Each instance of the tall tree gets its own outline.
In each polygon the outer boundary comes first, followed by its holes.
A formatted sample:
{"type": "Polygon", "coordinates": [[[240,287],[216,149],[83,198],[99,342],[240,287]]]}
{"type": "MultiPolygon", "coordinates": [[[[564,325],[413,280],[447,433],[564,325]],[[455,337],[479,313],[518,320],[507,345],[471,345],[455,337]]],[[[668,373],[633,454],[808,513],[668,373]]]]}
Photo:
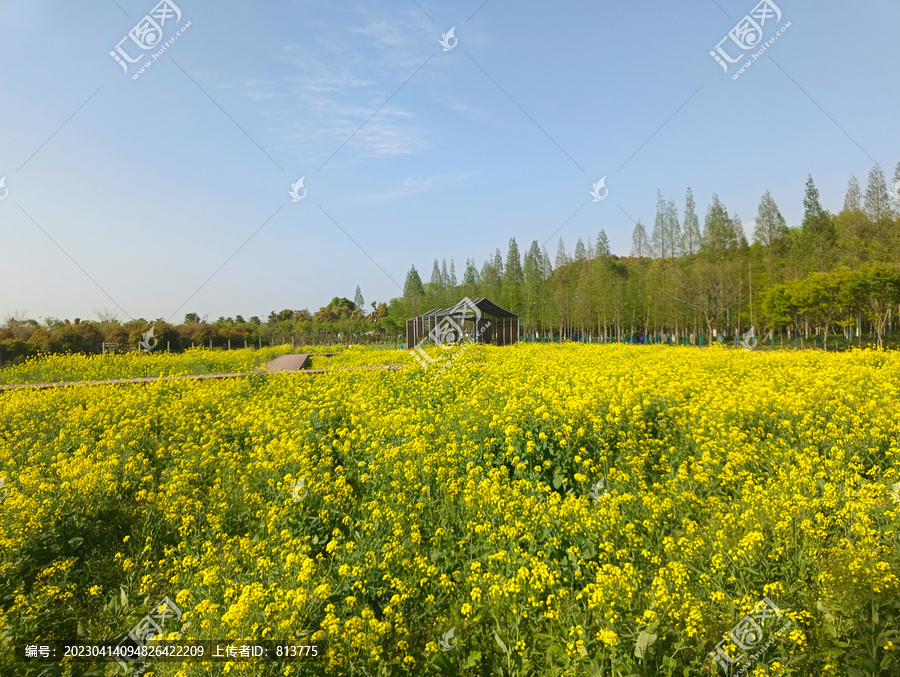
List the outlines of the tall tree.
{"type": "Polygon", "coordinates": [[[758,208],[758,212],[754,229],[754,241],[770,249],[770,256],[778,253],[783,245],[787,229],[786,222],[770,192],[767,190],[761,198],[758,208]]]}
{"type": "Polygon", "coordinates": [[[436,258],[433,264],[433,268],[430,282],[427,289],[426,300],[433,307],[437,307],[443,305],[444,293],[443,279],[438,261],[436,258]]]}
{"type": "Polygon", "coordinates": [[[553,266],[548,252],[545,246],[542,246],[541,251],[542,255],[541,260],[541,269],[542,275],[546,281],[552,274],[553,270],[553,266]]]}
{"type": "Polygon", "coordinates": [[[420,304],[421,300],[424,295],[424,286],[420,277],[414,265],[413,265],[407,275],[404,285],[403,297],[409,313],[414,316],[420,314],[420,304]]]}
{"type": "Polygon", "coordinates": [[[741,298],[741,253],[746,240],[738,234],[738,221],[730,217],[725,206],[717,195],[713,194],[706,216],[701,241],[701,256],[696,270],[692,272],[688,282],[690,288],[680,294],[683,303],[697,313],[702,314],[707,326],[707,332],[711,336],[714,329],[720,331],[723,327],[723,320],[730,319],[731,311],[739,305],[741,298]]]}
{"type": "Polygon", "coordinates": [[[587,251],[583,241],[580,237],[577,241],[575,249],[575,261],[580,262],[587,260],[587,251]]]}
{"type": "Polygon", "coordinates": [[[467,258],[467,260],[462,282],[466,296],[473,298],[477,295],[477,287],[480,282],[480,276],[475,264],[475,258],[467,258]]]}
{"type": "Polygon", "coordinates": [[[573,314],[574,296],[574,268],[571,264],[572,260],[566,253],[565,246],[561,236],[559,239],[555,265],[549,284],[554,305],[554,315],[558,320],[558,325],[561,336],[571,335],[573,314]]]}
{"type": "Polygon", "coordinates": [[[564,242],[561,236],[558,242],[558,247],[555,262],[554,268],[558,269],[570,263],[570,260],[566,253],[564,242]]]}
{"type": "Polygon", "coordinates": [[[523,272],[520,253],[515,238],[510,238],[508,246],[508,250],[504,275],[504,282],[514,286],[523,283],[523,272]]]}
{"type": "Polygon", "coordinates": [[[659,188],[657,191],[657,204],[653,230],[651,235],[649,248],[653,257],[658,258],[666,259],[668,252],[668,244],[669,236],[668,232],[667,205],[659,188]]]}
{"type": "Polygon", "coordinates": [[[493,264],[497,272],[497,275],[502,279],[504,273],[504,269],[503,258],[500,249],[496,247],[493,262],[493,264]]]}
{"type": "Polygon", "coordinates": [[[629,279],[629,292],[631,303],[631,329],[632,335],[640,325],[644,326],[645,332],[649,322],[650,310],[650,304],[646,294],[646,277],[647,262],[643,258],[650,255],[650,243],[644,225],[638,220],[632,234],[632,245],[631,256],[636,257],[637,272],[633,280],[629,279]]]}
{"type": "Polygon", "coordinates": [[[862,195],[859,183],[855,176],[851,176],[845,197],[842,211],[835,217],[835,232],[837,240],[837,248],[844,263],[851,264],[866,260],[872,249],[872,230],[871,225],[863,209],[862,195]]]}
{"type": "Polygon", "coordinates": [[[574,326],[578,328],[584,341],[592,325],[593,283],[591,272],[591,262],[589,258],[583,241],[579,237],[576,247],[576,261],[575,265],[577,278],[575,282],[574,299],[574,326]]]}
{"type": "Polygon", "coordinates": [[[608,238],[605,230],[601,229],[597,238],[596,257],[592,266],[595,305],[594,309],[597,329],[597,334],[605,338],[609,335],[609,321],[614,303],[614,297],[616,290],[613,280],[611,255],[608,238]]]}
{"type": "Polygon", "coordinates": [[[605,258],[611,255],[608,237],[605,230],[601,229],[598,236],[596,250],[596,256],[599,258],[605,258]]]}
{"type": "Polygon", "coordinates": [[[639,220],[633,229],[632,238],[632,243],[631,256],[638,258],[641,258],[649,255],[650,251],[646,230],[639,220]]]}
{"type": "Polygon", "coordinates": [[[704,224],[701,240],[701,251],[711,254],[726,252],[737,248],[738,240],[734,222],[728,215],[727,210],[717,195],[713,194],[704,224]]]}
{"type": "Polygon", "coordinates": [[[478,294],[486,296],[497,302],[501,298],[500,294],[501,290],[502,276],[502,260],[495,256],[493,260],[486,260],[482,266],[481,275],[481,292],[478,294]],[[498,262],[501,266],[498,268],[498,262]]]}
{"type": "Polygon", "coordinates": [[[404,297],[408,298],[415,296],[420,296],[424,295],[424,286],[420,277],[414,265],[413,265],[407,275],[404,286],[404,297]]]}
{"type": "Polygon", "coordinates": [[[852,174],[848,184],[848,188],[845,197],[843,208],[844,211],[861,211],[862,207],[861,190],[857,178],[852,174]]]}
{"type": "Polygon", "coordinates": [[[880,167],[876,165],[872,169],[869,174],[867,187],[864,199],[864,209],[867,216],[873,224],[880,224],[885,219],[891,218],[891,207],[884,175],[880,167]]]}
{"type": "Polygon", "coordinates": [[[693,256],[699,252],[701,244],[701,234],[699,226],[699,220],[696,213],[696,207],[691,188],[689,187],[686,192],[686,200],[684,220],[684,230],[682,238],[683,242],[683,250],[686,255],[693,256]]]}
{"type": "Polygon", "coordinates": [[[655,317],[655,323],[660,331],[662,322],[671,317],[671,285],[673,281],[672,273],[669,269],[669,262],[679,256],[682,247],[681,238],[681,229],[679,224],[674,200],[666,200],[658,189],[657,194],[657,207],[654,226],[650,242],[650,249],[654,258],[659,258],[661,264],[657,270],[659,277],[657,283],[663,293],[654,295],[655,317]]]}
{"type": "Polygon", "coordinates": [[[357,285],[355,290],[354,303],[357,309],[364,312],[364,299],[359,285],[357,285]]]}
{"type": "Polygon", "coordinates": [[[666,204],[665,216],[666,220],[666,232],[667,236],[666,243],[669,258],[676,258],[682,255],[682,235],[681,226],[679,222],[676,205],[674,199],[669,199],[666,204]]]}
{"type": "Polygon", "coordinates": [[[824,271],[828,266],[836,239],[836,235],[833,218],[820,204],[819,192],[814,183],[812,176],[808,175],[803,203],[804,203],[804,216],[800,231],[804,248],[816,270],[824,271]]]}
{"type": "Polygon", "coordinates": [[[738,248],[742,251],[746,251],[748,247],[748,243],[741,219],[737,213],[735,213],[734,217],[731,219],[734,235],[738,248]]]}
{"type": "Polygon", "coordinates": [[[504,296],[502,301],[507,309],[518,313],[521,300],[521,286],[524,281],[524,276],[520,253],[515,238],[511,238],[509,242],[503,281],[504,296]]]}
{"type": "Polygon", "coordinates": [[[533,332],[543,330],[542,313],[544,305],[544,284],[545,278],[542,268],[542,253],[538,241],[534,240],[525,256],[523,275],[525,289],[524,294],[524,307],[523,328],[533,332]]]}

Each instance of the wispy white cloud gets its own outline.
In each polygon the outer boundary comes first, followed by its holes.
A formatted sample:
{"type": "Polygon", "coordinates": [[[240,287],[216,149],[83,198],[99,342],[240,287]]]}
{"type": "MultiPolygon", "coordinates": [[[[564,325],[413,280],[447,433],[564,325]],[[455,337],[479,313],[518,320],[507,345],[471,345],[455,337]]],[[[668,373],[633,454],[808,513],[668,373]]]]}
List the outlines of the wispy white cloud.
{"type": "Polygon", "coordinates": [[[440,174],[423,177],[409,177],[391,183],[384,191],[380,192],[358,195],[354,198],[355,202],[369,203],[390,201],[410,197],[437,190],[446,189],[464,183],[474,175],[470,173],[461,174],[440,174]]]}
{"type": "Polygon", "coordinates": [[[488,114],[483,109],[474,107],[445,91],[441,91],[434,95],[436,100],[450,110],[463,116],[469,119],[481,122],[493,121],[494,117],[488,114]]]}
{"type": "MultiPolygon", "coordinates": [[[[248,79],[238,85],[249,102],[265,105],[265,116],[276,123],[271,129],[278,134],[285,147],[295,148],[307,160],[323,154],[321,161],[342,144],[358,157],[386,157],[419,153],[434,146],[428,130],[404,104],[410,99],[399,96],[382,108],[388,99],[431,55],[438,53],[440,32],[411,2],[409,8],[386,11],[357,5],[347,15],[349,20],[339,24],[325,23],[318,27],[313,39],[272,46],[274,59],[283,65],[283,72],[278,79],[248,79]]],[[[444,106],[473,119],[483,119],[483,113],[442,95],[442,89],[431,86],[447,64],[433,58],[428,66],[417,73],[411,86],[436,98],[444,106]]]]}
{"type": "MultiPolygon", "coordinates": [[[[334,36],[317,40],[321,51],[294,44],[285,46],[281,57],[283,62],[296,70],[298,74],[285,77],[294,114],[287,137],[298,143],[323,142],[326,147],[351,139],[347,145],[363,156],[380,157],[416,153],[431,147],[423,131],[415,122],[415,115],[394,102],[379,110],[391,93],[390,87],[401,77],[408,77],[408,73],[395,65],[385,63],[385,57],[399,46],[412,44],[401,29],[382,21],[369,23],[361,28],[349,29],[353,37],[349,42],[334,36]],[[377,47],[375,59],[364,58],[358,45],[360,35],[377,47]],[[375,110],[378,114],[369,120],[375,110]]],[[[366,57],[373,52],[369,48],[366,57]]]]}
{"type": "Polygon", "coordinates": [[[370,124],[363,128],[353,141],[368,154],[375,157],[381,157],[416,153],[427,149],[431,146],[417,130],[400,129],[378,123],[370,124]]]}
{"type": "Polygon", "coordinates": [[[351,33],[369,37],[373,46],[383,49],[395,49],[399,47],[410,47],[417,42],[407,27],[400,24],[379,19],[369,22],[366,26],[350,29],[351,33]]]}

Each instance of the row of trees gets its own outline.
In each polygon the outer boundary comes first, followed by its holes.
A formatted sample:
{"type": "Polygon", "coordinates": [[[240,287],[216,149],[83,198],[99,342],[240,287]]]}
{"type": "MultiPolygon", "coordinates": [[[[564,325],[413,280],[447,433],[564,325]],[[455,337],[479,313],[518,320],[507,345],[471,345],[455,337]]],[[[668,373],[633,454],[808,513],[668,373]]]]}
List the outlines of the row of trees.
{"type": "Polygon", "coordinates": [[[306,310],[271,311],[265,323],[258,316],[246,320],[239,315],[210,322],[195,313],[188,313],[181,325],[173,325],[163,320],[149,321],[140,318],[120,323],[113,314],[103,313],[98,321],[64,320],[49,318],[42,324],[23,317],[8,317],[0,330],[0,364],[14,363],[42,353],[93,353],[139,349],[143,336],[151,329],[157,350],[179,352],[194,346],[210,346],[214,348],[238,348],[294,342],[299,345],[328,344],[339,342],[367,343],[395,341],[401,332],[401,322],[390,315],[387,304],[372,302],[370,312],[365,310],[361,292],[358,286],[354,301],[339,296],[313,314],[306,310]]]}
{"type": "Polygon", "coordinates": [[[651,231],[639,221],[633,229],[630,257],[611,255],[607,235],[602,229],[595,241],[578,239],[571,257],[561,237],[554,260],[535,240],[522,257],[515,238],[510,240],[505,260],[499,249],[478,270],[473,259],[468,260],[461,280],[456,280],[454,261],[434,264],[430,281],[424,283],[414,266],[407,275],[402,297],[391,300],[391,314],[406,318],[437,307],[450,306],[464,296],[486,296],[520,316],[520,326],[526,335],[623,340],[638,334],[664,336],[675,342],[697,342],[701,336],[732,336],[755,326],[760,334],[767,331],[813,334],[868,335],[882,345],[898,304],[894,282],[900,259],[900,162],[889,193],[882,169],[873,167],[864,192],[855,177],[850,178],[842,210],[834,215],[823,208],[812,176],[808,177],[803,200],[804,216],[801,225],[790,228],[769,191],[760,199],[750,244],[738,214],[730,214],[721,199],[714,194],[701,225],[692,191],[687,189],[681,214],[674,200],[658,193],[656,215],[651,231]]]}
{"type": "Polygon", "coordinates": [[[105,344],[118,344],[117,349],[135,349],[148,328],[163,347],[177,352],[198,344],[219,347],[281,343],[396,342],[408,318],[429,310],[454,304],[462,297],[487,297],[520,315],[520,328],[526,336],[620,341],[651,335],[676,343],[709,341],[713,337],[733,337],[754,326],[759,334],[788,332],[792,338],[821,336],[826,348],[828,335],[839,334],[844,343],[867,336],[880,345],[891,338],[894,310],[900,311],[900,162],[889,193],[883,171],[877,166],[870,171],[865,192],[851,176],[841,212],[833,214],[823,208],[812,176],[808,178],[803,200],[804,216],[800,226],[789,227],[769,191],[761,197],[750,244],[738,214],[730,214],[721,199],[714,194],[701,225],[692,191],[688,187],[681,212],[673,199],[658,193],[655,220],[650,231],[639,221],[633,229],[630,257],[612,255],[606,233],[601,229],[595,241],[578,239],[571,256],[560,237],[555,259],[535,240],[522,256],[515,238],[510,239],[505,259],[499,249],[478,268],[471,257],[458,280],[454,261],[434,261],[430,281],[424,283],[414,266],[407,275],[402,297],[366,308],[359,286],[353,301],[338,296],[314,313],[304,310],[272,311],[264,323],[259,317],[221,317],[214,324],[190,312],[182,325],[136,320],[123,323],[108,315],[95,322],[47,320],[44,325],[21,317],[9,318],[0,331],[0,363],[44,352],[100,352],[105,344]]]}
{"type": "Polygon", "coordinates": [[[829,332],[840,332],[846,345],[851,343],[854,328],[857,338],[861,339],[863,321],[869,327],[878,346],[883,347],[894,310],[900,303],[900,274],[895,267],[872,265],[866,265],[852,271],[844,266],[828,273],[814,272],[805,278],[772,286],[762,297],[762,310],[773,328],[790,328],[796,336],[809,336],[811,326],[821,330],[823,346],[827,349],[829,332]]]}

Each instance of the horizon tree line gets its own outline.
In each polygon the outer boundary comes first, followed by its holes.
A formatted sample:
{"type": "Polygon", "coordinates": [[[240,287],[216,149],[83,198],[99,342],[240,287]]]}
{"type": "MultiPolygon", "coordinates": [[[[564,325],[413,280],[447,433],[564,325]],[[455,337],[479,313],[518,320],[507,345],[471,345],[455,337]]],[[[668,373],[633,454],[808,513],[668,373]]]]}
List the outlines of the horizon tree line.
{"type": "Polygon", "coordinates": [[[113,312],[101,311],[97,321],[89,321],[48,318],[42,323],[24,317],[22,313],[7,318],[0,330],[0,365],[13,364],[41,354],[119,352],[139,349],[142,338],[152,328],[156,350],[178,352],[195,347],[207,347],[216,349],[254,347],[287,343],[302,345],[332,344],[348,341],[356,343],[395,342],[401,330],[400,324],[389,315],[387,302],[370,302],[371,310],[366,311],[361,289],[357,286],[353,301],[343,297],[334,297],[331,302],[314,313],[305,309],[272,311],[264,322],[258,315],[246,319],[240,315],[219,318],[214,323],[194,312],[187,313],[182,324],[172,324],[163,319],[151,321],[138,317],[121,323],[113,312]]]}
{"type": "Polygon", "coordinates": [[[571,256],[561,236],[554,259],[535,239],[522,257],[515,237],[510,239],[505,259],[498,247],[478,270],[473,256],[467,259],[461,281],[457,281],[454,261],[434,261],[430,281],[424,283],[414,265],[407,274],[402,297],[390,299],[390,314],[402,319],[458,302],[462,296],[487,298],[519,315],[524,337],[614,341],[653,336],[654,340],[680,344],[733,337],[754,326],[774,340],[775,333],[804,343],[812,335],[827,348],[828,336],[840,335],[846,343],[867,333],[881,346],[900,307],[897,278],[900,262],[900,162],[894,172],[892,197],[880,166],[872,167],[864,193],[855,176],[850,177],[842,209],[835,215],[823,208],[812,175],[807,178],[803,200],[804,216],[799,227],[789,227],[769,190],[761,196],[750,244],[738,214],[730,214],[718,194],[713,194],[701,226],[692,190],[687,188],[682,213],[674,200],[658,191],[655,219],[651,231],[639,221],[633,226],[630,256],[612,255],[605,231],[601,229],[596,240],[578,238],[571,256]]]}
{"type": "Polygon", "coordinates": [[[612,255],[606,232],[601,228],[595,240],[578,238],[571,256],[560,236],[554,258],[535,239],[522,256],[515,237],[510,238],[505,259],[499,248],[478,268],[474,257],[469,257],[459,279],[454,260],[434,261],[429,281],[424,283],[414,265],[407,274],[402,296],[372,305],[368,312],[359,285],[352,300],[339,296],[313,314],[306,309],[271,311],[265,322],[259,317],[220,317],[215,323],[189,312],[181,325],[138,319],[122,323],[112,313],[102,313],[97,323],[48,318],[43,324],[20,316],[8,317],[0,330],[0,365],[49,352],[100,352],[105,343],[136,349],[143,333],[153,326],[159,342],[179,351],[198,344],[218,347],[270,344],[281,341],[299,341],[301,345],[344,341],[397,343],[409,317],[457,303],[463,296],[487,298],[519,315],[522,337],[533,340],[650,341],[698,345],[737,336],[755,326],[774,343],[775,334],[803,347],[810,338],[827,349],[829,337],[839,336],[843,346],[870,340],[880,346],[892,337],[893,315],[900,312],[900,163],[896,164],[890,193],[881,167],[872,167],[864,192],[855,176],[850,177],[841,210],[834,215],[823,208],[812,175],[808,176],[803,197],[804,215],[799,227],[789,227],[769,190],[761,196],[750,243],[738,214],[731,215],[717,193],[712,196],[701,225],[692,190],[687,187],[682,211],[673,199],[657,192],[656,216],[650,233],[639,220],[633,228],[630,256],[612,255]]]}

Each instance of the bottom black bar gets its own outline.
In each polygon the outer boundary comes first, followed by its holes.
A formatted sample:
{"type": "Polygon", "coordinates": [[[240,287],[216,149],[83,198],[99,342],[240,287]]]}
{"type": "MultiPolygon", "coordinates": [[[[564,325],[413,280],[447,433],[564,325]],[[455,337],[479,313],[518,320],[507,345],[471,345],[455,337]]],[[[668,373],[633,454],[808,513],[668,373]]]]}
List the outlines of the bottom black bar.
{"type": "Polygon", "coordinates": [[[177,640],[151,641],[141,644],[127,637],[123,640],[103,641],[86,641],[82,640],[39,642],[33,644],[17,643],[15,651],[15,660],[27,662],[60,663],[64,661],[108,661],[130,663],[146,661],[161,662],[243,661],[258,662],[314,661],[324,657],[326,644],[319,642],[287,641],[211,640],[177,640]]]}

